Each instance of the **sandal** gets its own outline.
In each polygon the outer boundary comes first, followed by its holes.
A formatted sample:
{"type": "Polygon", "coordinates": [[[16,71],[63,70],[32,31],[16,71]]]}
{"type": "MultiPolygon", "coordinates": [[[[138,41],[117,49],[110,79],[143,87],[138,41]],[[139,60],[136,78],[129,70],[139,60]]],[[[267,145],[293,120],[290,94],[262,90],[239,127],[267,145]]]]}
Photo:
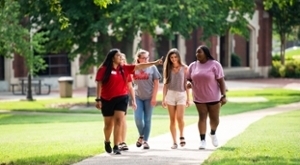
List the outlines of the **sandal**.
{"type": "Polygon", "coordinates": [[[143,137],[141,137],[143,136],[139,137],[137,143],[136,141],[136,146],[139,147],[141,147],[143,142],[143,137]]]}
{"type": "Polygon", "coordinates": [[[150,149],[150,148],[147,142],[145,141],[143,145],[143,149],[150,149]]]}
{"type": "Polygon", "coordinates": [[[171,148],[172,149],[177,149],[178,147],[179,146],[175,143],[174,143],[171,148]]]}
{"type": "Polygon", "coordinates": [[[180,146],[183,147],[186,145],[185,138],[184,137],[180,137],[180,146]]]}

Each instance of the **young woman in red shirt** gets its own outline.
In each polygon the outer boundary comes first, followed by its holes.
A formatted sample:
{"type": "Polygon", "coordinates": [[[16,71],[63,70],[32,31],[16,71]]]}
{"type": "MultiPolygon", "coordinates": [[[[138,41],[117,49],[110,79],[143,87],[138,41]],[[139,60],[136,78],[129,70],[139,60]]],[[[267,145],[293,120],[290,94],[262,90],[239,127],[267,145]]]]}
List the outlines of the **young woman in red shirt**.
{"type": "Polygon", "coordinates": [[[121,154],[118,145],[120,142],[122,131],[122,126],[125,114],[127,109],[128,103],[128,99],[127,77],[131,74],[133,74],[135,70],[139,70],[155,65],[162,64],[162,59],[157,60],[153,62],[144,63],[133,65],[122,65],[122,58],[121,53],[119,49],[111,49],[106,56],[103,62],[100,66],[97,72],[96,78],[97,84],[97,89],[96,108],[101,109],[104,120],[104,124],[105,148],[106,152],[110,153],[113,151],[114,154],[121,154]],[[113,130],[113,140],[114,146],[112,150],[110,142],[110,137],[113,130]]]}

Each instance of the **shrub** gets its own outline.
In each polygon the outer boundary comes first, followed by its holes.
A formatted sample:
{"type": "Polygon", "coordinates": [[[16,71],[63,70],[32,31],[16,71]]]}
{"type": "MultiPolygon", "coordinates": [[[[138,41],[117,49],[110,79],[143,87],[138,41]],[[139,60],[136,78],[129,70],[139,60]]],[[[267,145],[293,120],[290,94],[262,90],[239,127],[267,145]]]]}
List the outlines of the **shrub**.
{"type": "Polygon", "coordinates": [[[280,61],[281,59],[279,54],[276,54],[272,56],[272,61],[280,61]]]}
{"type": "Polygon", "coordinates": [[[296,59],[290,60],[292,59],[287,59],[285,63],[285,65],[281,65],[280,61],[276,60],[273,60],[272,63],[272,67],[270,71],[270,76],[274,77],[291,78],[300,78],[300,60],[294,60],[296,59]]]}
{"type": "Polygon", "coordinates": [[[231,55],[231,65],[232,67],[236,67],[241,66],[241,59],[240,58],[237,54],[233,53],[231,55]]]}
{"type": "Polygon", "coordinates": [[[270,72],[270,76],[275,77],[280,77],[279,70],[281,66],[280,59],[279,61],[277,60],[273,60],[272,62],[272,66],[270,72]]]}

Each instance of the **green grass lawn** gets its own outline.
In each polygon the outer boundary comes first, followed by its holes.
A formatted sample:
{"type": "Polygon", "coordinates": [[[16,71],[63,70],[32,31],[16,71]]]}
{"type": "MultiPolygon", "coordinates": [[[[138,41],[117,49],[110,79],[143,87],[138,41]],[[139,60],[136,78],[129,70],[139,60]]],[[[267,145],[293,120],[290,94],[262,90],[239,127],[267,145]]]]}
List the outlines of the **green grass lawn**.
{"type": "Polygon", "coordinates": [[[289,50],[285,52],[285,56],[288,57],[295,58],[299,59],[300,57],[300,49],[291,49],[293,50],[289,50]]]}
{"type": "MultiPolygon", "coordinates": [[[[0,165],[47,165],[70,164],[77,162],[85,158],[104,152],[103,143],[103,125],[102,116],[98,114],[50,114],[0,114],[0,165]]],[[[167,116],[153,116],[152,127],[151,136],[158,135],[169,131],[169,121],[167,116]],[[160,126],[165,125],[165,127],[160,126]]],[[[137,129],[136,129],[132,115],[129,115],[127,119],[128,123],[127,142],[132,145],[138,137],[137,129]]],[[[197,117],[188,117],[186,120],[186,125],[197,122],[197,117]]]]}
{"type": "MultiPolygon", "coordinates": [[[[226,115],[239,113],[254,110],[265,108],[272,107],[279,105],[284,104],[300,101],[300,92],[296,90],[281,89],[273,89],[267,88],[265,89],[239,90],[233,90],[228,92],[227,95],[228,98],[233,97],[264,97],[269,100],[266,102],[261,102],[239,103],[229,102],[224,106],[222,107],[221,111],[221,115],[226,115]]],[[[60,99],[38,100],[33,102],[19,101],[18,104],[13,104],[16,102],[1,102],[0,109],[8,110],[21,111],[33,111],[54,112],[77,113],[99,113],[97,109],[83,110],[70,110],[67,108],[51,108],[50,105],[57,104],[86,103],[86,98],[74,98],[72,99],[60,99]]],[[[154,114],[159,115],[167,115],[168,113],[167,109],[162,108],[159,104],[154,110],[154,114]]],[[[186,109],[186,115],[190,115],[194,116],[198,114],[194,105],[186,109]]],[[[158,100],[162,100],[162,96],[160,93],[157,97],[158,100]]],[[[129,110],[128,113],[132,115],[132,110],[129,110]]]]}
{"type": "MultiPolygon", "coordinates": [[[[45,165],[56,164],[69,164],[77,162],[85,158],[104,152],[103,145],[103,120],[98,110],[94,109],[88,110],[69,110],[67,105],[60,108],[49,106],[55,104],[63,104],[86,103],[86,98],[74,98],[70,99],[59,99],[39,100],[32,102],[21,101],[15,102],[0,102],[0,109],[11,110],[14,112],[0,114],[0,165],[36,165],[41,164],[45,165]],[[20,113],[23,112],[34,112],[37,111],[46,113],[20,113]],[[53,113],[55,112],[64,112],[62,113],[53,113]]],[[[228,91],[228,97],[264,97],[268,99],[268,102],[245,103],[234,103],[230,102],[221,108],[221,115],[225,115],[260,109],[293,102],[300,101],[300,95],[299,91],[280,89],[265,89],[261,90],[228,91]]],[[[158,135],[169,131],[168,111],[159,106],[154,109],[154,115],[152,125],[152,136],[158,135]]],[[[128,134],[127,143],[132,144],[136,141],[138,134],[132,116],[132,110],[128,110],[128,134]]],[[[197,112],[194,105],[186,109],[186,125],[197,122],[197,112]]],[[[161,100],[162,95],[158,95],[158,100],[161,100]]]]}
{"type": "Polygon", "coordinates": [[[236,137],[232,139],[225,145],[221,147],[208,158],[203,164],[206,165],[230,165],[235,164],[244,165],[248,164],[265,165],[269,164],[272,165],[285,165],[289,164],[294,165],[299,164],[300,160],[300,149],[299,145],[300,133],[300,110],[296,110],[298,111],[294,111],[282,114],[271,116],[266,117],[251,125],[241,134],[236,137]]]}

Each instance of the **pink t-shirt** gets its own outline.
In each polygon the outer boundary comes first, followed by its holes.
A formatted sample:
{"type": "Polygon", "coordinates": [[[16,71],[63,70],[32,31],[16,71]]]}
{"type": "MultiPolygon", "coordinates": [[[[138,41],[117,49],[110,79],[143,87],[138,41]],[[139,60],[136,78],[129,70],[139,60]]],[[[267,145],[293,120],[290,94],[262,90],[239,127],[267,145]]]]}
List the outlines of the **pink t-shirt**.
{"type": "Polygon", "coordinates": [[[221,96],[220,87],[219,89],[219,84],[216,80],[224,77],[224,73],[221,65],[218,61],[214,60],[208,60],[206,63],[202,64],[198,61],[193,62],[189,65],[187,78],[191,80],[192,80],[192,85],[193,97],[195,102],[202,103],[215,102],[220,100],[221,96]]]}

